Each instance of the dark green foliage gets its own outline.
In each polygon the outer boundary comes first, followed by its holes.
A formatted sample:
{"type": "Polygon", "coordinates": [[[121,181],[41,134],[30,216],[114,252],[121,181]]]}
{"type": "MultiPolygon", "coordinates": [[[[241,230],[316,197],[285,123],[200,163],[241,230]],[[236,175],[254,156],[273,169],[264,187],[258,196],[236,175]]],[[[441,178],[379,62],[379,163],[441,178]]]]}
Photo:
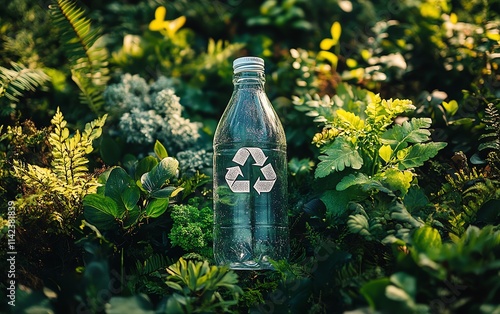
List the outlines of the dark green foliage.
{"type": "Polygon", "coordinates": [[[177,173],[178,161],[170,157],[166,157],[156,162],[146,169],[136,169],[136,176],[140,176],[140,180],[136,181],[126,173],[124,169],[117,167],[111,169],[101,175],[100,181],[103,185],[96,194],[89,194],[83,199],[84,213],[86,220],[102,231],[114,231],[121,230],[129,232],[140,225],[142,221],[161,216],[167,209],[170,197],[173,197],[182,190],[171,183],[177,173]]]}
{"type": "Polygon", "coordinates": [[[11,63],[12,69],[8,69],[0,66],[0,104],[2,104],[2,108],[0,112],[0,116],[7,116],[13,112],[16,104],[26,91],[35,91],[36,87],[43,86],[50,78],[40,69],[27,69],[24,65],[12,62],[11,63]]]}
{"type": "Polygon", "coordinates": [[[198,208],[192,205],[185,205],[173,205],[170,216],[173,222],[173,226],[169,234],[173,246],[178,246],[187,252],[194,252],[199,253],[206,258],[210,260],[213,255],[212,247],[213,211],[208,207],[198,208]]]}
{"type": "MultiPolygon", "coordinates": [[[[138,1],[16,0],[5,3],[0,13],[0,112],[7,119],[0,135],[0,269],[8,269],[5,246],[8,234],[7,205],[16,204],[16,257],[17,311],[24,312],[148,313],[234,312],[239,313],[369,313],[493,313],[499,311],[498,226],[500,222],[499,75],[499,0],[413,1],[276,0],[264,1],[138,1]],[[266,91],[282,121],[287,135],[291,253],[288,261],[272,261],[275,270],[233,272],[224,267],[212,265],[211,135],[231,94],[231,61],[239,55],[256,55],[266,59],[266,91]],[[108,117],[95,120],[96,113],[108,117]]],[[[2,295],[0,312],[10,311],[2,295]]]]}
{"type": "Polygon", "coordinates": [[[107,51],[97,42],[100,37],[100,33],[98,29],[92,27],[90,19],[87,18],[83,9],[79,8],[73,0],[58,0],[50,6],[50,11],[53,18],[54,24],[60,31],[60,40],[64,49],[70,65],[73,80],[78,86],[81,92],[81,102],[87,105],[93,112],[100,112],[101,108],[104,103],[102,95],[108,80],[107,57],[107,51]]]}

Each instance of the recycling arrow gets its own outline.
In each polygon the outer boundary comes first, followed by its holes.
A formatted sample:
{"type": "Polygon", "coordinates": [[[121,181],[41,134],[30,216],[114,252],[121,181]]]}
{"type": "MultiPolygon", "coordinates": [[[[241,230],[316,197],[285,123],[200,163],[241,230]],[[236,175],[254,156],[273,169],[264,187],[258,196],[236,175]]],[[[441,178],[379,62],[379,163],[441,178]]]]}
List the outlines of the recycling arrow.
{"type": "Polygon", "coordinates": [[[277,179],[276,174],[271,164],[267,164],[267,165],[261,168],[261,171],[264,176],[266,180],[261,180],[260,177],[257,180],[253,187],[259,194],[263,192],[270,192],[272,189],[276,180],[277,179]]]}
{"type": "MultiPolygon", "coordinates": [[[[271,191],[276,181],[277,177],[275,172],[271,164],[264,165],[268,158],[260,148],[256,147],[243,147],[238,150],[233,157],[232,161],[241,166],[245,164],[251,155],[255,163],[252,165],[261,167],[261,172],[266,180],[264,180],[258,177],[253,187],[259,194],[271,191]]],[[[236,180],[240,176],[244,177],[244,176],[239,166],[236,166],[227,168],[227,172],[225,176],[226,181],[231,190],[236,193],[246,193],[250,192],[250,181],[246,180],[236,180]]]]}
{"type": "Polygon", "coordinates": [[[237,177],[239,176],[243,176],[243,174],[239,166],[237,166],[233,167],[227,168],[227,172],[225,176],[226,181],[233,192],[239,192],[241,193],[250,191],[250,182],[246,180],[238,181],[236,181],[237,177]]]}
{"type": "Polygon", "coordinates": [[[249,156],[251,155],[255,162],[253,165],[262,166],[263,166],[266,161],[268,157],[266,157],[263,151],[259,148],[247,147],[243,147],[238,150],[232,160],[238,164],[243,166],[246,162],[249,156]]]}

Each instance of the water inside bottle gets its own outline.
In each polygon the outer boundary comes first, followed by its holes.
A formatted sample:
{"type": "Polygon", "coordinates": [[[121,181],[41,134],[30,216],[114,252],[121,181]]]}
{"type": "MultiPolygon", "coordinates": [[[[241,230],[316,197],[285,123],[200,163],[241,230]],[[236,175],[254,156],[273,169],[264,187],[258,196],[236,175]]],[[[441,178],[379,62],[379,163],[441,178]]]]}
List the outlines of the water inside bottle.
{"type": "Polygon", "coordinates": [[[214,186],[216,190],[214,202],[215,219],[214,236],[214,248],[216,263],[229,265],[233,269],[263,269],[272,268],[269,259],[277,260],[287,258],[289,249],[288,242],[287,201],[285,197],[287,188],[286,177],[286,153],[284,149],[275,144],[267,145],[259,143],[241,145],[233,144],[219,145],[215,147],[214,161],[214,186]]]}

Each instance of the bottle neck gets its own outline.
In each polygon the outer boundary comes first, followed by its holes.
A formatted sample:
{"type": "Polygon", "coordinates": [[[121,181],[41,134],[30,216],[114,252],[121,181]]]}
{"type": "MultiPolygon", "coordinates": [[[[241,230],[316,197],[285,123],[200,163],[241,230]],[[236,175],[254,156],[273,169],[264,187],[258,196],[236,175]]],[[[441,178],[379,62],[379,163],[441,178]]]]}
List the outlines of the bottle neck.
{"type": "Polygon", "coordinates": [[[254,88],[264,89],[265,80],[265,76],[263,71],[256,72],[250,71],[242,71],[244,72],[235,73],[233,76],[233,82],[235,89],[250,88],[254,88]]]}

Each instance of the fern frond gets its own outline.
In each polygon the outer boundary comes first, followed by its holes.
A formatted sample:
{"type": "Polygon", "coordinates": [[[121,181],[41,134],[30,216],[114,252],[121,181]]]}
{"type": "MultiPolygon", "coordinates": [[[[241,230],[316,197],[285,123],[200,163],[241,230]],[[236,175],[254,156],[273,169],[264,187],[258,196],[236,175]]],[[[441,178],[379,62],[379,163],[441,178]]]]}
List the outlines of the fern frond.
{"type": "Polygon", "coordinates": [[[0,67],[0,98],[5,97],[12,102],[16,103],[19,101],[19,97],[22,96],[24,91],[35,91],[35,89],[50,80],[50,77],[40,69],[30,69],[19,63],[11,62],[12,69],[8,69],[4,67],[0,67]]]}
{"type": "Polygon", "coordinates": [[[153,254],[147,258],[144,262],[136,261],[136,270],[137,274],[142,276],[151,274],[157,271],[161,270],[165,270],[169,265],[173,264],[173,261],[169,258],[159,254],[153,254]]]}
{"type": "Polygon", "coordinates": [[[494,103],[489,103],[485,111],[486,115],[483,121],[486,125],[485,130],[489,132],[484,134],[480,136],[479,140],[487,139],[487,141],[480,144],[477,150],[481,151],[487,149],[491,149],[495,151],[500,152],[500,113],[498,109],[492,104],[494,103]]]}
{"type": "Polygon", "coordinates": [[[55,25],[62,30],[61,39],[62,44],[70,63],[72,74],[72,78],[81,90],[81,99],[82,103],[87,104],[94,112],[98,112],[104,103],[102,94],[109,79],[108,75],[109,73],[107,60],[108,54],[104,47],[100,47],[98,43],[100,36],[100,30],[92,27],[90,19],[85,17],[85,11],[77,6],[73,0],[57,0],[54,4],[50,6],[50,11],[55,25]]]}
{"type": "Polygon", "coordinates": [[[71,186],[76,188],[77,196],[82,197],[91,188],[88,184],[88,180],[84,179],[88,176],[88,170],[87,166],[88,160],[85,155],[93,151],[92,141],[101,135],[103,126],[107,116],[106,114],[101,118],[86,124],[85,128],[82,134],[77,130],[75,134],[70,138],[69,128],[66,128],[67,123],[58,107],[56,113],[51,121],[54,126],[54,130],[49,136],[49,141],[53,149],[52,153],[54,158],[51,164],[54,172],[58,179],[62,182],[63,188],[71,186]]]}

